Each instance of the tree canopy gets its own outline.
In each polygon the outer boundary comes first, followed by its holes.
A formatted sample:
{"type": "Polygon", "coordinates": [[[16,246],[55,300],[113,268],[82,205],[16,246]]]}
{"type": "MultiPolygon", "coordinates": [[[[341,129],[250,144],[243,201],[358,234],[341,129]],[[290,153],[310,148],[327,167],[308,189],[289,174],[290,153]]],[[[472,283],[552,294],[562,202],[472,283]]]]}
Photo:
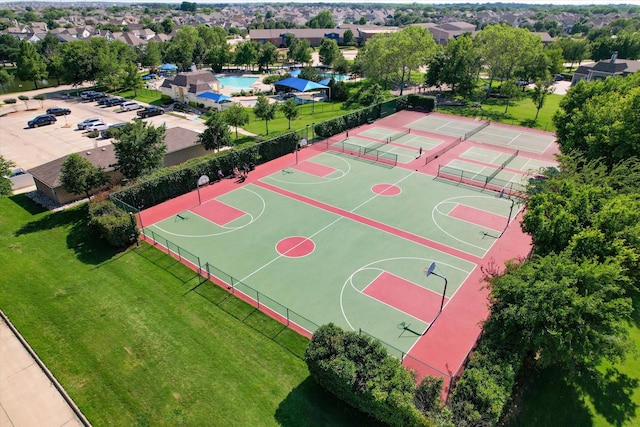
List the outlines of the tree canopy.
{"type": "Polygon", "coordinates": [[[117,162],[114,166],[128,179],[134,179],[151,172],[163,165],[164,158],[167,148],[164,138],[166,129],[163,124],[157,128],[141,120],[137,120],[120,128],[113,143],[117,162]]]}
{"type": "Polygon", "coordinates": [[[67,191],[74,194],[87,196],[85,197],[89,199],[92,190],[97,189],[104,185],[108,182],[108,178],[103,169],[94,165],[87,159],[74,152],[66,158],[61,166],[60,177],[62,187],[67,191]]]}

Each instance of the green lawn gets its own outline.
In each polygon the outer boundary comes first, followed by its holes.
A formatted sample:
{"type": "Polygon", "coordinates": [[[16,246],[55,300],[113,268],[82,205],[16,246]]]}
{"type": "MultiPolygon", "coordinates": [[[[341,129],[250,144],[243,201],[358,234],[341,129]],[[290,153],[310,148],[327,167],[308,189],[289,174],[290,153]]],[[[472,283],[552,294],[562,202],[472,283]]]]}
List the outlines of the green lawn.
{"type": "Polygon", "coordinates": [[[505,100],[501,99],[483,99],[481,102],[483,108],[474,108],[470,106],[459,107],[455,106],[438,106],[436,111],[470,117],[480,117],[494,121],[515,125],[535,128],[550,131],[555,131],[556,129],[552,122],[552,118],[559,107],[560,102],[565,96],[561,95],[552,94],[547,96],[545,102],[538,115],[538,119],[534,121],[536,114],[536,108],[533,103],[528,97],[517,101],[511,101],[506,115],[504,113],[506,105],[505,100]]]}
{"type": "Polygon", "coordinates": [[[339,425],[372,424],[368,420],[325,393],[310,380],[302,355],[308,341],[207,282],[201,284],[196,274],[165,254],[146,244],[119,253],[106,247],[85,227],[86,205],[56,213],[42,212],[24,195],[0,199],[0,262],[3,267],[0,279],[0,306],[95,426],[108,425],[339,425]]]}
{"type": "MultiPolygon", "coordinates": [[[[606,365],[599,367],[601,372],[609,374],[603,382],[586,377],[578,381],[569,381],[563,372],[556,368],[551,368],[536,372],[526,382],[521,399],[518,399],[518,414],[502,425],[506,426],[521,427],[590,426],[596,427],[617,426],[631,427],[640,425],[640,356],[630,355],[626,362],[612,366],[606,365]]],[[[629,328],[636,349],[640,348],[640,329],[634,325],[629,328]]]]}

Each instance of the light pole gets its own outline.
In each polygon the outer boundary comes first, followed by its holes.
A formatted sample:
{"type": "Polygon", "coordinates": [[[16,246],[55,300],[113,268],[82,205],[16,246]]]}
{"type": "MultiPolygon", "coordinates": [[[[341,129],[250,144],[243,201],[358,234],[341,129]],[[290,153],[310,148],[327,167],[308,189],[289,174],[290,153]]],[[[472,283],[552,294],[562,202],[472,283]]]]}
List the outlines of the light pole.
{"type": "Polygon", "coordinates": [[[432,275],[442,278],[444,281],[444,290],[443,290],[441,303],[440,312],[442,311],[445,299],[447,284],[448,283],[447,278],[434,272],[436,266],[435,262],[432,262],[431,264],[425,272],[426,277],[428,277],[432,275]]]}

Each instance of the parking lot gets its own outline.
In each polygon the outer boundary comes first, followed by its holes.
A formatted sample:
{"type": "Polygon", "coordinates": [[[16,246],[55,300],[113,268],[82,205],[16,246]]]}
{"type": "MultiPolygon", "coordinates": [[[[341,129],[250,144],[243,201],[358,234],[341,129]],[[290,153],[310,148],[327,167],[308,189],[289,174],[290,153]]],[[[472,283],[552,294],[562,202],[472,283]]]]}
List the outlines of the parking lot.
{"type": "MultiPolygon", "coordinates": [[[[42,106],[40,101],[28,100],[28,110],[23,102],[19,100],[15,106],[4,105],[0,109],[0,154],[6,159],[11,160],[24,169],[29,169],[75,152],[88,151],[111,143],[110,139],[96,138],[89,138],[85,132],[77,129],[77,123],[92,117],[101,117],[106,124],[129,122],[136,117],[136,111],[121,112],[119,106],[103,107],[94,102],[83,101],[78,97],[66,99],[63,91],[53,89],[48,95],[42,106]],[[38,115],[45,114],[45,110],[51,107],[70,108],[71,114],[57,117],[57,123],[36,128],[29,128],[26,123],[38,115]]],[[[204,131],[204,122],[195,115],[190,115],[185,119],[167,113],[144,120],[156,126],[164,124],[169,128],[178,126],[199,132],[204,131]]],[[[26,93],[30,98],[33,94],[26,93]]]]}

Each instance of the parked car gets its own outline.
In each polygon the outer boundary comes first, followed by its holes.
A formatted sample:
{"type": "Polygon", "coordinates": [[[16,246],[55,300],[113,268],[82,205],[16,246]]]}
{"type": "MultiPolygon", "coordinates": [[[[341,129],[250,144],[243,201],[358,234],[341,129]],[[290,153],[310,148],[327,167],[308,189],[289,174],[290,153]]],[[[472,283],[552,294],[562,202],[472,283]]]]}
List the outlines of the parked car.
{"type": "Polygon", "coordinates": [[[164,110],[162,108],[154,106],[149,106],[149,107],[142,109],[137,112],[137,116],[140,118],[146,118],[158,115],[160,115],[164,114],[164,110]]]}
{"type": "Polygon", "coordinates": [[[562,81],[564,80],[564,76],[561,74],[555,74],[554,77],[554,81],[562,81]]]}
{"type": "Polygon", "coordinates": [[[104,93],[100,92],[93,92],[89,94],[84,98],[83,99],[90,101],[95,101],[107,96],[104,93]]]}
{"type": "Polygon", "coordinates": [[[55,123],[57,120],[55,116],[50,114],[46,114],[44,115],[40,115],[31,120],[27,123],[30,128],[36,128],[40,126],[49,125],[55,123]]]}
{"type": "Polygon", "coordinates": [[[123,126],[127,124],[125,123],[117,123],[115,124],[109,125],[107,129],[101,130],[101,137],[106,139],[111,138],[114,136],[114,131],[123,126]]]}
{"type": "Polygon", "coordinates": [[[108,129],[109,125],[101,121],[100,122],[96,122],[88,124],[85,128],[85,131],[89,132],[94,131],[102,131],[108,129]]]}
{"type": "Polygon", "coordinates": [[[141,105],[136,102],[130,101],[128,101],[121,104],[120,107],[122,111],[129,111],[136,110],[142,108],[142,105],[141,105]]]}
{"type": "Polygon", "coordinates": [[[108,95],[106,95],[103,97],[97,98],[97,101],[98,105],[105,105],[107,101],[114,99],[116,98],[108,95]]]}
{"type": "Polygon", "coordinates": [[[72,112],[71,111],[70,109],[57,107],[51,107],[53,108],[49,108],[46,110],[46,114],[48,114],[56,116],[68,115],[72,112]]]}
{"type": "Polygon", "coordinates": [[[83,100],[87,100],[94,94],[99,93],[93,90],[87,90],[89,91],[85,91],[81,92],[80,96],[83,100]]]}
{"type": "Polygon", "coordinates": [[[101,123],[105,124],[101,118],[89,118],[77,124],[78,129],[82,130],[86,129],[88,125],[95,123],[101,123]]]}
{"type": "Polygon", "coordinates": [[[105,106],[109,107],[123,104],[124,103],[127,101],[125,98],[121,98],[115,97],[117,98],[111,98],[107,99],[104,103],[105,106]]]}
{"type": "Polygon", "coordinates": [[[101,100],[108,99],[109,97],[108,95],[104,94],[96,94],[91,98],[89,99],[92,101],[96,101],[100,102],[101,100]]]}

